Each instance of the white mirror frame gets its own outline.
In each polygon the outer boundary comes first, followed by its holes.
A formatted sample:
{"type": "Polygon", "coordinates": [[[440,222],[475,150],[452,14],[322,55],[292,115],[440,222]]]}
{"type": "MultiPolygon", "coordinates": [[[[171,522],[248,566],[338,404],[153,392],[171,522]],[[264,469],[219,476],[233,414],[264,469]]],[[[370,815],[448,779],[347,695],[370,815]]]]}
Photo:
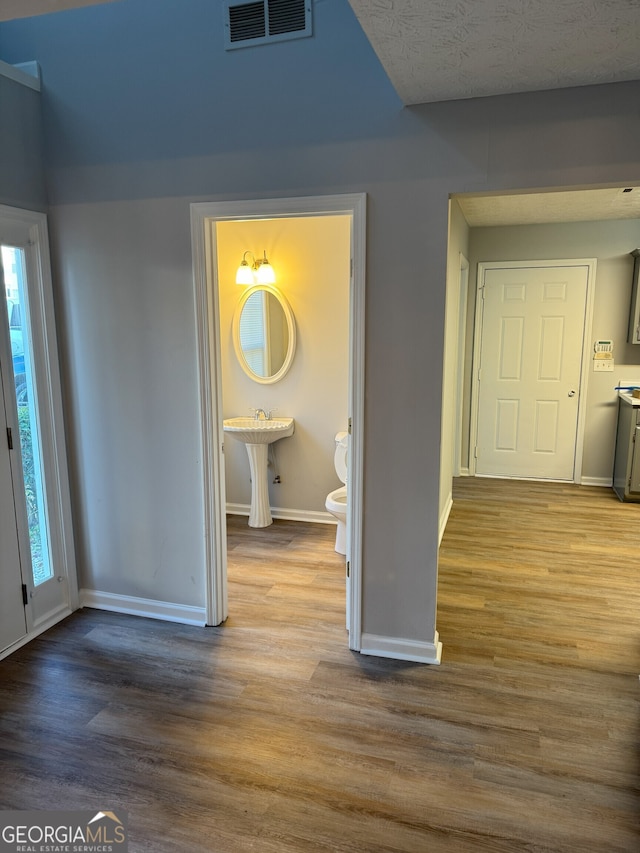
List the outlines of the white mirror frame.
{"type": "Polygon", "coordinates": [[[272,384],[282,379],[290,368],[295,354],[296,342],[296,332],[294,315],[288,302],[282,293],[276,288],[270,285],[260,284],[247,288],[242,294],[239,300],[234,314],[232,331],[234,349],[239,363],[246,375],[260,384],[272,384]],[[274,375],[263,377],[251,370],[244,357],[240,340],[240,320],[243,308],[250,296],[262,290],[274,296],[278,301],[284,312],[287,324],[288,334],[288,346],[284,361],[280,369],[274,375]]]}

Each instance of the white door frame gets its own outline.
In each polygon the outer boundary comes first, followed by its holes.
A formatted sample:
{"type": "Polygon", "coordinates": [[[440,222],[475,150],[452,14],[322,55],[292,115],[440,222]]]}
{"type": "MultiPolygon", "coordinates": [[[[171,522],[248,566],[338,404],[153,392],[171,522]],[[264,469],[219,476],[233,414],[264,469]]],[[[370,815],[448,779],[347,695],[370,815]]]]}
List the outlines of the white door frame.
{"type": "Polygon", "coordinates": [[[480,385],[479,378],[484,302],[482,296],[485,274],[488,269],[562,267],[580,266],[587,267],[587,280],[586,303],[583,333],[583,344],[581,356],[580,384],[574,465],[573,482],[580,483],[582,478],[582,472],[586,407],[589,367],[589,359],[591,351],[591,334],[593,315],[593,294],[597,261],[594,257],[587,259],[564,259],[521,261],[478,262],[473,354],[470,437],[469,452],[469,472],[472,477],[476,475],[476,459],[474,450],[478,439],[478,410],[480,385]]]}
{"type": "Polygon", "coordinates": [[[351,215],[352,251],[349,323],[349,418],[351,426],[351,439],[349,461],[349,485],[348,526],[350,533],[348,572],[350,581],[349,612],[349,648],[359,652],[361,644],[363,447],[364,417],[364,353],[366,213],[366,193],[356,194],[195,203],[191,205],[191,224],[199,383],[201,434],[202,483],[204,506],[206,577],[206,621],[208,625],[219,625],[227,618],[226,511],[223,450],[221,357],[217,259],[216,222],[221,221],[330,215],[351,215]]]}
{"type": "MultiPolygon", "coordinates": [[[[0,205],[0,236],[3,242],[24,249],[27,271],[28,309],[32,334],[32,357],[38,388],[36,403],[38,410],[46,510],[53,571],[53,577],[35,588],[30,570],[22,574],[28,588],[27,621],[27,634],[17,643],[0,653],[2,657],[24,644],[77,609],[79,604],[64,423],[50,260],[47,217],[41,213],[0,205]]],[[[7,417],[14,436],[19,436],[18,415],[15,396],[7,395],[7,417]]],[[[18,524],[22,554],[29,554],[28,529],[18,524]]],[[[21,478],[20,447],[14,440],[15,483],[21,478]]],[[[23,490],[16,487],[15,492],[20,514],[26,519],[23,490]]],[[[4,370],[5,389],[14,381],[8,367],[12,363],[6,359],[4,370]]],[[[1,354],[11,355],[9,350],[1,354]]]]}
{"type": "Polygon", "coordinates": [[[466,345],[467,312],[470,263],[464,254],[460,252],[459,259],[460,263],[458,289],[458,311],[456,365],[455,379],[456,383],[456,403],[454,433],[454,444],[453,477],[459,477],[462,473],[463,424],[464,382],[464,361],[466,345]]]}

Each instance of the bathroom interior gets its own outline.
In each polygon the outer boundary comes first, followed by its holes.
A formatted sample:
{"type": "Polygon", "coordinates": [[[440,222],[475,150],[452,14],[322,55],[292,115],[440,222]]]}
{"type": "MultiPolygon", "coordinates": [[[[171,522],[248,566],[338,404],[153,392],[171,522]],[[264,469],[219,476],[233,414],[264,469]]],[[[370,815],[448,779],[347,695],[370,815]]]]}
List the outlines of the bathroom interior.
{"type": "MultiPolygon", "coordinates": [[[[343,487],[335,467],[336,437],[347,429],[349,381],[349,326],[351,219],[345,214],[217,221],[216,230],[223,420],[240,417],[253,418],[260,409],[259,418],[294,418],[294,434],[268,445],[268,504],[272,518],[334,525],[339,532],[342,522],[327,508],[328,496],[343,487]],[[263,379],[242,363],[238,335],[234,344],[234,321],[237,329],[248,289],[259,283],[260,263],[244,285],[236,283],[237,272],[243,258],[250,267],[267,256],[276,280],[268,285],[288,308],[294,326],[295,342],[289,367],[263,379]]],[[[225,431],[224,449],[226,508],[229,515],[246,516],[249,525],[252,487],[247,447],[225,431]]],[[[337,538],[338,554],[346,551],[343,528],[337,538]]],[[[270,526],[265,520],[251,526],[263,527],[263,535],[268,537],[270,526]]]]}

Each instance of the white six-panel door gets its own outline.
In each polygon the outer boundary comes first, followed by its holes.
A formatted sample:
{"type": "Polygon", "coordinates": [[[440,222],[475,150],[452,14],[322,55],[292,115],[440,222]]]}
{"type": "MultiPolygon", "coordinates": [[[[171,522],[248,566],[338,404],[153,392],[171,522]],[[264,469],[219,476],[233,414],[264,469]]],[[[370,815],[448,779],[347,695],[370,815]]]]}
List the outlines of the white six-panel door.
{"type": "Polygon", "coordinates": [[[480,270],[478,295],[482,320],[477,388],[477,417],[476,474],[481,475],[570,481],[574,480],[589,271],[589,264],[566,265],[495,267],[487,266],[480,270]]]}

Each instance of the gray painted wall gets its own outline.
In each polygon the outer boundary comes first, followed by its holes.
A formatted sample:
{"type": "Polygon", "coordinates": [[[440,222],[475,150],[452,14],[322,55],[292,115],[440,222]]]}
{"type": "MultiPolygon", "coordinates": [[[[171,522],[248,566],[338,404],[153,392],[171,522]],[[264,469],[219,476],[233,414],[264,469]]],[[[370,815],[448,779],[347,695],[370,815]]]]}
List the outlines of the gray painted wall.
{"type": "Polygon", "coordinates": [[[38,211],[44,211],[46,207],[46,197],[40,93],[14,80],[3,76],[0,68],[0,204],[38,211]]]}
{"type": "Polygon", "coordinates": [[[464,101],[402,109],[345,1],[316,5],[315,36],[266,54],[257,48],[224,56],[211,36],[211,4],[154,2],[153,28],[138,31],[132,15],[149,11],[148,0],[124,1],[0,28],[0,54],[11,61],[37,57],[47,83],[46,114],[57,296],[61,306],[76,519],[83,584],[112,592],[199,605],[204,604],[203,527],[189,216],[190,201],[350,192],[368,193],[364,465],[363,630],[369,634],[432,643],[436,616],[439,483],[448,203],[448,193],[640,182],[640,114],[630,107],[640,96],[638,83],[464,101]],[[237,118],[247,105],[256,108],[256,132],[238,131],[237,118]],[[117,63],[112,47],[117,35],[117,63]]]}
{"type": "Polygon", "coordinates": [[[172,199],[111,204],[61,206],[52,210],[50,222],[67,383],[67,414],[80,588],[202,607],[205,594],[203,518],[196,377],[195,333],[188,203],[172,199]]]}
{"type": "MultiPolygon", "coordinates": [[[[423,120],[441,118],[452,149],[433,147],[428,132],[413,141],[409,158],[405,142],[371,141],[341,148],[340,170],[360,172],[363,159],[379,163],[387,178],[329,185],[284,186],[280,194],[365,191],[369,197],[368,236],[363,622],[367,633],[430,642],[433,638],[436,598],[441,397],[448,193],[465,190],[549,186],[562,175],[562,185],[635,181],[640,165],[628,166],[637,149],[631,143],[622,163],[598,161],[600,152],[583,153],[583,165],[576,166],[565,123],[557,123],[558,101],[565,100],[568,112],[580,101],[580,118],[574,116],[569,137],[591,138],[602,129],[601,102],[607,100],[609,134],[615,139],[627,124],[626,103],[632,92],[625,86],[491,100],[484,106],[500,129],[498,141],[478,116],[476,103],[464,103],[412,111],[423,120]],[[503,168],[504,158],[497,156],[490,171],[458,174],[461,141],[472,161],[491,150],[508,148],[507,137],[520,149],[521,162],[503,168]],[[519,115],[527,113],[533,141],[523,148],[519,115]],[[548,148],[547,162],[537,163],[539,136],[557,141],[548,148]],[[441,176],[426,177],[424,160],[436,157],[441,176]],[[402,413],[402,419],[390,429],[389,413],[402,413]]],[[[198,490],[197,413],[188,201],[205,199],[191,196],[183,198],[60,204],[52,208],[60,295],[68,323],[66,363],[71,394],[79,526],[83,542],[83,583],[94,589],[202,605],[202,506],[198,490]],[[106,462],[117,450],[121,457],[122,476],[106,462]],[[129,480],[134,477],[140,493],[132,502],[129,480]],[[128,437],[124,447],[117,443],[119,433],[128,437]]],[[[307,156],[307,176],[321,177],[336,150],[296,152],[295,157],[307,156]]],[[[241,197],[254,195],[239,169],[235,170],[241,197]]]]}

